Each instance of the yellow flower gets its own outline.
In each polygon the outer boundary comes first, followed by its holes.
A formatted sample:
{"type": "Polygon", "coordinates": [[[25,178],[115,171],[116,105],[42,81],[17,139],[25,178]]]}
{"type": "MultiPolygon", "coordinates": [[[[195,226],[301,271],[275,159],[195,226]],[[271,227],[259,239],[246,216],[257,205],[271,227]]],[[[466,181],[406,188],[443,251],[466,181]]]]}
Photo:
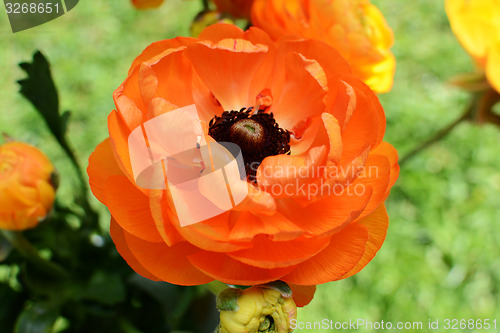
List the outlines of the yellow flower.
{"type": "Polygon", "coordinates": [[[496,91],[500,92],[500,0],[446,0],[446,10],[452,30],[465,49],[474,59],[480,71],[484,72],[489,83],[496,91]]]}
{"type": "Polygon", "coordinates": [[[53,204],[55,196],[55,187],[53,183],[55,173],[55,169],[47,157],[40,151],[34,147],[20,142],[10,142],[0,146],[0,228],[10,230],[22,230],[34,227],[42,220],[46,217],[53,204]]]}
{"type": "Polygon", "coordinates": [[[295,304],[292,297],[291,290],[284,282],[278,281],[269,284],[256,286],[243,290],[232,288],[224,290],[218,297],[217,302],[217,306],[220,311],[220,325],[217,331],[219,333],[255,333],[264,332],[283,333],[292,332],[291,321],[295,319],[297,313],[295,304]]]}

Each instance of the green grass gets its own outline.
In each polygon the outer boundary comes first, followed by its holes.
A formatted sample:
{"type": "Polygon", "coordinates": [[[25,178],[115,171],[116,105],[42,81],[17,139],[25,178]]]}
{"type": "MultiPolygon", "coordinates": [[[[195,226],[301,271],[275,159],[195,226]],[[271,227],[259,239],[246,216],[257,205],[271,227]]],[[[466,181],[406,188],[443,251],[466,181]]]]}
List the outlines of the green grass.
{"type": "MultiPolygon", "coordinates": [[[[410,161],[405,165],[387,203],[391,223],[386,241],[375,259],[361,272],[352,278],[319,286],[316,296],[310,305],[299,310],[299,321],[319,321],[326,319],[337,321],[364,319],[371,321],[421,321],[426,326],[429,320],[452,318],[463,319],[500,319],[499,293],[500,279],[500,156],[499,152],[500,130],[490,125],[481,126],[464,123],[446,138],[410,161]]],[[[30,30],[12,34],[4,11],[0,15],[0,59],[2,80],[0,84],[0,130],[18,139],[39,146],[53,159],[64,180],[58,196],[63,201],[76,182],[67,161],[32,108],[17,92],[15,81],[24,76],[16,64],[29,59],[35,49],[41,49],[51,61],[63,108],[73,111],[70,139],[84,165],[94,147],[107,136],[106,117],[113,108],[112,93],[124,79],[131,61],[147,45],[156,40],[187,34],[189,22],[200,8],[198,1],[169,0],[157,11],[136,12],[126,0],[115,1],[83,1],[70,13],[52,22],[30,30]]],[[[442,2],[437,0],[405,1],[395,0],[373,1],[380,7],[395,33],[394,53],[397,59],[397,71],[393,91],[380,97],[387,114],[386,141],[391,142],[403,155],[420,142],[458,117],[467,104],[468,96],[445,83],[453,75],[472,70],[472,63],[453,36],[448,25],[442,2]]]]}

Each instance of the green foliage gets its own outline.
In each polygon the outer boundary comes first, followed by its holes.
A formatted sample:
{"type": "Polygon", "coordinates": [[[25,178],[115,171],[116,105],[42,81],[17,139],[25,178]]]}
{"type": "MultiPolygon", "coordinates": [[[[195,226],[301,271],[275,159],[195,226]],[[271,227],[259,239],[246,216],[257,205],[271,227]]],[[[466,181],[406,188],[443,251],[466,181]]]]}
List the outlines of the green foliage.
{"type": "Polygon", "coordinates": [[[37,51],[33,56],[33,60],[31,63],[25,62],[18,64],[26,73],[28,77],[17,82],[21,85],[20,92],[25,97],[34,105],[36,109],[41,115],[52,133],[58,141],[63,141],[66,133],[67,124],[70,114],[67,110],[61,115],[59,111],[59,101],[56,87],[54,83],[51,75],[49,63],[41,52],[37,51]]]}
{"type": "Polygon", "coordinates": [[[46,303],[37,303],[33,304],[22,312],[18,319],[15,329],[14,333],[51,333],[54,325],[59,315],[59,310],[58,308],[46,303]]]}

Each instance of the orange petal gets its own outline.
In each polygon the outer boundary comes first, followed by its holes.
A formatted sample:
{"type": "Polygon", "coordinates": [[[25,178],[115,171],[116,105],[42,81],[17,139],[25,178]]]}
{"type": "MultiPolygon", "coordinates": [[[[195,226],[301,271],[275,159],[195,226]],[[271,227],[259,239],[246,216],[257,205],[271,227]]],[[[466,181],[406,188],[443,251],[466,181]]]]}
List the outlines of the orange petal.
{"type": "Polygon", "coordinates": [[[298,307],[302,307],[310,303],[314,296],[316,290],[316,286],[314,285],[297,285],[290,283],[289,285],[292,290],[292,295],[295,303],[298,307]]]}
{"type": "Polygon", "coordinates": [[[187,260],[187,257],[200,250],[186,242],[179,243],[171,247],[162,242],[161,243],[149,242],[136,237],[131,234],[124,231],[124,237],[126,245],[137,260],[145,269],[162,280],[173,284],[184,285],[196,285],[208,283],[213,280],[209,277],[198,270],[187,260]]]}
{"type": "Polygon", "coordinates": [[[288,52],[297,52],[309,59],[313,59],[318,62],[321,67],[324,71],[329,82],[338,77],[348,75],[352,72],[350,66],[335,48],[323,42],[317,40],[309,39],[287,40],[286,39],[282,41],[282,47],[288,52]]]}
{"type": "Polygon", "coordinates": [[[112,149],[113,150],[116,162],[125,175],[127,175],[131,179],[133,179],[133,175],[128,146],[128,138],[131,132],[131,131],[124,122],[116,111],[112,111],[108,117],[108,128],[110,136],[110,141],[112,149]]]}
{"type": "Polygon", "coordinates": [[[176,38],[165,40],[155,42],[149,45],[133,62],[130,69],[128,74],[130,75],[136,66],[140,65],[141,63],[145,62],[167,50],[170,49],[178,48],[182,46],[187,46],[197,42],[197,40],[193,38],[180,37],[176,37],[176,38]]]}
{"type": "Polygon", "coordinates": [[[255,45],[248,41],[243,39],[225,39],[215,43],[206,42],[207,44],[200,43],[190,46],[185,52],[186,56],[190,59],[195,69],[202,80],[220,103],[225,110],[238,110],[244,107],[252,106],[258,93],[264,89],[264,86],[252,86],[251,84],[255,74],[259,69],[266,57],[268,47],[260,44],[255,45]]]}
{"type": "Polygon", "coordinates": [[[162,199],[165,191],[161,190],[151,190],[149,194],[150,204],[150,210],[155,223],[157,229],[163,239],[168,246],[172,246],[176,244],[185,240],[179,233],[167,215],[162,212],[167,209],[165,205],[167,204],[162,201],[162,199]]]}
{"type": "Polygon", "coordinates": [[[162,54],[161,58],[152,60],[142,65],[151,70],[150,72],[144,71],[144,76],[139,75],[139,80],[155,78],[157,83],[152,96],[158,97],[162,97],[170,103],[181,107],[193,104],[192,83],[191,84],[192,71],[191,66],[183,54],[186,47],[180,47],[175,49],[170,49],[162,54]]]}
{"type": "Polygon", "coordinates": [[[330,245],[317,255],[305,262],[300,264],[289,274],[281,279],[286,282],[301,285],[313,285],[329,282],[338,279],[353,268],[362,258],[365,251],[365,245],[368,239],[368,233],[366,229],[355,224],[351,224],[340,232],[332,236],[330,245]]]}
{"type": "Polygon", "coordinates": [[[201,120],[208,122],[215,116],[221,116],[224,110],[219,102],[211,91],[203,81],[199,75],[193,70],[192,85],[192,89],[193,99],[197,108],[197,110],[201,120]]]}
{"type": "Polygon", "coordinates": [[[289,130],[293,129],[296,124],[305,119],[320,115],[324,112],[326,107],[323,100],[326,95],[326,75],[317,61],[305,58],[302,54],[291,52],[283,55],[281,59],[277,59],[278,64],[283,63],[284,69],[284,77],[280,78],[278,73],[271,88],[276,103],[272,105],[270,111],[274,114],[276,121],[281,127],[289,130]]]}
{"type": "MultiPolygon", "coordinates": [[[[288,199],[282,199],[278,201],[278,209],[283,215],[289,219],[303,230],[311,234],[318,235],[327,233],[329,234],[343,227],[357,218],[365,208],[372,194],[372,189],[367,187],[362,195],[356,195],[352,188],[333,187],[330,191],[324,198],[303,207],[296,200],[288,199]]],[[[314,191],[320,191],[316,187],[314,191]]],[[[310,193],[312,197],[315,193],[310,193]]]]}
{"type": "Polygon", "coordinates": [[[148,197],[140,191],[124,176],[110,176],[105,183],[105,202],[109,209],[111,214],[120,226],[133,235],[142,239],[153,242],[159,242],[163,240],[155,226],[155,223],[151,215],[148,197]]]}
{"type": "Polygon", "coordinates": [[[396,181],[399,175],[400,168],[398,162],[398,154],[396,149],[390,144],[386,142],[381,142],[376,148],[372,150],[371,154],[376,155],[381,155],[387,157],[389,161],[390,169],[391,167],[389,185],[388,190],[386,196],[387,196],[389,191],[392,187],[396,181]]]}
{"type": "Polygon", "coordinates": [[[244,264],[227,256],[226,254],[201,251],[188,257],[189,261],[197,268],[214,279],[215,279],[228,284],[243,285],[256,285],[278,280],[291,271],[294,267],[285,268],[267,269],[263,269],[244,264]]]}
{"type": "Polygon", "coordinates": [[[87,169],[90,187],[93,193],[100,202],[105,203],[105,182],[110,176],[117,175],[123,175],[123,173],[118,166],[115,160],[111,145],[109,138],[99,144],[89,158],[89,165],[87,169]]]}
{"type": "Polygon", "coordinates": [[[322,118],[329,140],[329,145],[328,160],[337,163],[339,162],[341,157],[342,151],[342,144],[341,129],[338,121],[335,117],[328,113],[323,113],[322,118]]]}
{"type": "Polygon", "coordinates": [[[391,184],[390,185],[391,177],[391,166],[388,158],[383,155],[376,155],[370,154],[364,167],[358,178],[354,181],[353,186],[357,186],[360,188],[371,188],[373,192],[369,201],[360,217],[361,218],[374,211],[386,198],[389,192],[391,184]]]}
{"type": "Polygon", "coordinates": [[[222,23],[211,25],[204,29],[198,37],[198,40],[208,40],[217,43],[222,40],[227,38],[240,39],[244,38],[244,34],[243,30],[235,25],[222,23]]]}
{"type": "Polygon", "coordinates": [[[147,108],[149,101],[144,101],[142,94],[140,83],[139,79],[140,65],[134,69],[120,86],[120,87],[115,90],[113,94],[113,99],[117,108],[118,113],[123,121],[127,126],[128,130],[132,131],[134,129],[139,126],[144,117],[143,113],[147,108]]]}
{"type": "Polygon", "coordinates": [[[295,155],[299,155],[304,153],[312,147],[320,146],[324,145],[327,140],[325,140],[326,136],[325,129],[324,131],[322,120],[320,116],[314,116],[316,117],[308,118],[304,119],[297,124],[291,129],[289,129],[293,134],[290,139],[291,154],[295,155]]]}
{"type": "Polygon", "coordinates": [[[369,215],[360,220],[355,222],[354,225],[358,225],[364,227],[368,233],[368,240],[365,247],[365,251],[360,261],[349,271],[338,279],[344,279],[357,273],[365,267],[374,257],[382,245],[385,239],[388,226],[388,216],[384,205],[382,204],[374,211],[369,215]]]}
{"type": "Polygon", "coordinates": [[[248,193],[245,199],[233,209],[236,211],[250,211],[255,213],[267,215],[271,215],[275,213],[276,209],[276,203],[272,195],[249,183],[248,184],[248,193]]]}
{"type": "Polygon", "coordinates": [[[111,218],[110,231],[110,235],[119,253],[122,257],[133,270],[137,273],[144,277],[156,281],[160,279],[154,275],[145,268],[139,262],[134,256],[128,247],[125,238],[123,230],[113,218],[111,218]]]}
{"type": "Polygon", "coordinates": [[[162,190],[162,196],[157,195],[151,196],[152,207],[157,207],[151,211],[157,221],[164,221],[165,224],[158,226],[159,229],[164,228],[166,233],[171,236],[174,243],[178,236],[170,231],[171,227],[173,226],[182,239],[186,240],[190,243],[199,248],[219,252],[227,252],[239,250],[249,247],[252,244],[247,241],[239,241],[229,242],[228,239],[229,230],[228,221],[232,212],[227,212],[196,224],[181,227],[177,216],[174,209],[174,205],[171,198],[167,198],[168,192],[162,190]]]}
{"type": "Polygon", "coordinates": [[[350,79],[345,82],[354,88],[356,95],[356,107],[350,120],[346,125],[342,135],[343,139],[343,149],[342,160],[352,160],[364,146],[369,145],[373,148],[381,142],[385,131],[385,115],[381,105],[376,96],[367,86],[357,79],[350,79]]]}
{"type": "Polygon", "coordinates": [[[295,239],[305,233],[295,224],[278,212],[270,216],[266,215],[258,215],[247,212],[242,212],[235,220],[234,224],[228,237],[229,240],[240,241],[251,241],[256,235],[261,234],[269,235],[273,241],[285,241],[295,239]]]}
{"type": "Polygon", "coordinates": [[[327,155],[327,151],[325,146],[320,147],[315,147],[309,150],[306,155],[282,155],[269,156],[264,159],[257,170],[257,179],[259,187],[276,198],[285,197],[305,197],[310,195],[302,189],[320,178],[323,174],[320,174],[321,168],[325,161],[327,155]]]}
{"type": "Polygon", "coordinates": [[[329,245],[330,237],[317,238],[302,238],[290,241],[273,241],[266,235],[260,235],[256,236],[253,240],[253,247],[248,249],[227,254],[232,258],[249,265],[262,268],[270,269],[282,267],[286,267],[300,263],[319,253],[329,245]]]}

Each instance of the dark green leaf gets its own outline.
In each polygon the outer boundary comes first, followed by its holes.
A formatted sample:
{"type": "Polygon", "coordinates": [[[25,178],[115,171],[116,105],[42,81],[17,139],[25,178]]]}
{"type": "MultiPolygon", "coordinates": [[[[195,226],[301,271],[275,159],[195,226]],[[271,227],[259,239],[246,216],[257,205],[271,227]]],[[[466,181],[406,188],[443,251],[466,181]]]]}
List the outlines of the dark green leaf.
{"type": "Polygon", "coordinates": [[[28,308],[23,311],[19,317],[15,329],[14,333],[50,333],[59,315],[59,308],[52,305],[48,303],[35,303],[28,308]]]}
{"type": "Polygon", "coordinates": [[[32,63],[25,62],[18,65],[25,71],[28,76],[24,79],[17,81],[20,85],[20,93],[30,101],[43,118],[53,134],[58,140],[62,140],[66,126],[68,116],[66,111],[62,117],[59,113],[59,102],[57,90],[51,75],[50,66],[47,60],[41,52],[38,51],[34,54],[32,63]]]}
{"type": "Polygon", "coordinates": [[[24,301],[24,296],[22,293],[16,292],[8,285],[4,283],[0,283],[0,325],[2,332],[12,332],[15,324],[15,320],[21,310],[22,310],[24,301]]]}
{"type": "Polygon", "coordinates": [[[10,242],[0,233],[0,262],[3,262],[9,255],[12,249],[12,246],[10,242]]]}
{"type": "Polygon", "coordinates": [[[100,302],[104,304],[112,305],[119,302],[123,301],[125,298],[125,288],[121,279],[118,275],[112,273],[108,273],[103,271],[96,271],[91,278],[87,289],[84,293],[83,298],[95,300],[100,302]]]}
{"type": "Polygon", "coordinates": [[[63,134],[66,133],[68,125],[70,119],[71,113],[70,111],[65,111],[61,116],[61,130],[63,134]]]}

